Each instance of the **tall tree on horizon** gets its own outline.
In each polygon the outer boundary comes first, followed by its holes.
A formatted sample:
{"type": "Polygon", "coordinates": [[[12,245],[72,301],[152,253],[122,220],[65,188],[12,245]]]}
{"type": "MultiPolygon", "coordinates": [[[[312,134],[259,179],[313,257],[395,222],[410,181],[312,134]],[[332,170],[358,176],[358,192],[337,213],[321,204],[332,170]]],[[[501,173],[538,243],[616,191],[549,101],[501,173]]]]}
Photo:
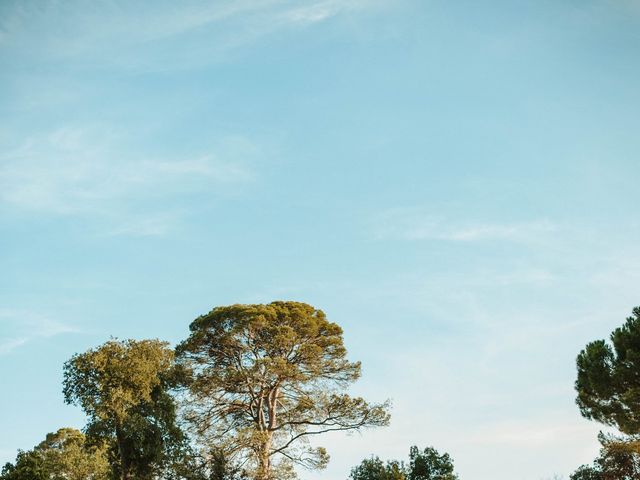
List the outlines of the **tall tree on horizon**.
{"type": "Polygon", "coordinates": [[[79,405],[89,417],[86,431],[89,438],[112,443],[113,472],[122,480],[144,480],[154,478],[170,461],[172,455],[177,455],[185,439],[177,423],[175,401],[168,391],[174,375],[174,354],[166,342],[155,340],[111,340],[100,346],[74,356],[64,364],[64,394],[66,403],[79,405]]]}
{"type": "Polygon", "coordinates": [[[623,433],[629,435],[640,434],[640,307],[635,307],[623,325],[613,331],[610,337],[611,343],[601,340],[591,342],[580,353],[577,358],[577,379],[574,385],[578,395],[576,401],[580,409],[581,414],[585,417],[616,428],[623,433]]]}
{"type": "Polygon", "coordinates": [[[624,435],[619,437],[605,437],[602,433],[599,437],[602,447],[599,456],[592,465],[583,465],[571,476],[571,480],[635,480],[640,478],[640,307],[635,307],[623,325],[611,333],[609,342],[602,340],[590,342],[579,354],[576,361],[577,369],[577,378],[575,384],[577,395],[576,401],[584,417],[618,429],[624,435]]]}
{"type": "Polygon", "coordinates": [[[178,362],[191,372],[188,417],[198,434],[208,443],[224,449],[225,453],[247,467],[256,480],[279,480],[294,476],[293,464],[312,469],[324,468],[328,461],[328,454],[323,447],[312,448],[308,442],[309,437],[332,431],[352,431],[364,428],[388,425],[389,419],[387,403],[372,405],[359,397],[351,397],[343,391],[360,377],[360,363],[347,361],[341,327],[328,321],[322,311],[304,303],[278,301],[271,304],[219,306],[190,324],[191,336],[177,347],[178,362]]]}

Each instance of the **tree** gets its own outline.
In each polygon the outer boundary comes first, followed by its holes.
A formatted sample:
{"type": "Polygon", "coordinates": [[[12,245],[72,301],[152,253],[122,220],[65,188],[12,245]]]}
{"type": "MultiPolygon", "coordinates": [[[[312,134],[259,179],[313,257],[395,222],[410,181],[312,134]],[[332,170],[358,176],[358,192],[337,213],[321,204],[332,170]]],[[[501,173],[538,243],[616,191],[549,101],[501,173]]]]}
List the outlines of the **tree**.
{"type": "Polygon", "coordinates": [[[623,325],[612,332],[609,343],[604,340],[600,340],[589,343],[580,353],[577,358],[577,379],[575,385],[578,395],[576,401],[584,417],[615,427],[626,436],[621,438],[607,437],[601,434],[599,438],[602,445],[600,455],[591,466],[582,466],[571,476],[571,480],[628,480],[640,478],[640,307],[635,307],[623,325]]]}
{"type": "Polygon", "coordinates": [[[593,466],[587,465],[583,465],[576,470],[570,477],[570,480],[603,480],[601,473],[598,468],[593,466]]]}
{"type": "Polygon", "coordinates": [[[360,465],[357,466],[352,469],[350,475],[350,479],[355,480],[406,480],[405,469],[403,465],[395,461],[389,461],[385,463],[376,456],[369,459],[363,460],[360,465]]]}
{"type": "Polygon", "coordinates": [[[458,478],[454,471],[453,462],[448,453],[440,454],[432,447],[425,448],[421,453],[415,445],[410,448],[410,458],[408,480],[457,480],[458,478]]]}
{"type": "Polygon", "coordinates": [[[571,475],[570,480],[636,480],[640,478],[640,442],[632,439],[623,439],[607,437],[600,433],[599,439],[602,445],[599,457],[594,461],[593,465],[583,465],[571,475]]]}
{"type": "Polygon", "coordinates": [[[200,452],[195,452],[190,449],[184,449],[170,469],[163,475],[162,480],[250,480],[245,471],[240,467],[229,460],[222,451],[218,450],[209,451],[205,455],[204,450],[200,452]]]}
{"type": "Polygon", "coordinates": [[[111,442],[114,473],[123,480],[135,479],[150,479],[170,463],[171,456],[178,454],[185,440],[176,422],[176,405],[168,390],[175,374],[173,352],[166,343],[158,340],[126,341],[111,340],[99,347],[74,356],[64,365],[64,396],[67,403],[80,405],[89,417],[87,435],[91,440],[111,442]]]}
{"type": "Polygon", "coordinates": [[[415,446],[411,446],[409,456],[409,465],[395,461],[388,461],[384,463],[377,457],[363,460],[360,465],[352,469],[350,476],[351,480],[459,480],[454,471],[453,461],[447,453],[441,454],[431,446],[421,451],[415,446]]]}
{"type": "Polygon", "coordinates": [[[575,385],[578,394],[577,403],[583,416],[617,428],[622,432],[629,435],[640,434],[640,307],[635,307],[623,326],[614,330],[610,337],[611,345],[603,340],[591,342],[580,353],[577,358],[577,379],[575,385]]]}
{"type": "Polygon", "coordinates": [[[312,469],[324,467],[329,460],[324,447],[310,448],[308,441],[309,437],[332,431],[350,431],[389,424],[388,404],[371,405],[359,397],[352,398],[343,392],[345,388],[360,377],[360,363],[347,361],[341,328],[337,324],[329,322],[323,312],[307,304],[295,302],[275,302],[265,305],[235,305],[217,308],[191,322],[189,338],[177,347],[178,362],[192,373],[189,388],[188,417],[196,430],[209,444],[224,449],[226,454],[247,467],[257,480],[281,480],[295,475],[291,465],[296,464],[312,469]]]}
{"type": "Polygon", "coordinates": [[[32,451],[27,452],[19,451],[14,465],[9,462],[5,464],[0,475],[0,480],[48,480],[52,474],[46,464],[44,456],[38,452],[32,451]]]}
{"type": "Polygon", "coordinates": [[[77,430],[69,428],[61,428],[57,432],[48,434],[45,440],[29,452],[19,452],[15,464],[6,464],[0,475],[0,480],[108,480],[110,472],[105,445],[91,446],[86,443],[84,434],[77,430]]]}
{"type": "Polygon", "coordinates": [[[244,470],[236,465],[234,465],[232,461],[230,461],[222,450],[216,448],[209,456],[209,471],[210,469],[209,480],[249,480],[244,470]]]}

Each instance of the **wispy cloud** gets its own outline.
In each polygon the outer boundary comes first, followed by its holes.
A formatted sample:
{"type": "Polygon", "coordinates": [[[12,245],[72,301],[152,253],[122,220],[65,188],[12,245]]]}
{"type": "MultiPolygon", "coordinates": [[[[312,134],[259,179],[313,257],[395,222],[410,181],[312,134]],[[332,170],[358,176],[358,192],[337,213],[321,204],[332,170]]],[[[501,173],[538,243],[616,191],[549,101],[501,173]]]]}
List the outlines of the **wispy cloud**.
{"type": "Polygon", "coordinates": [[[288,23],[295,24],[310,24],[320,22],[344,13],[364,9],[375,4],[374,2],[365,0],[326,0],[322,1],[310,2],[306,3],[302,2],[300,7],[295,5],[284,10],[279,16],[288,23]]]}
{"type": "Polygon", "coordinates": [[[163,201],[176,199],[197,193],[214,194],[229,187],[253,181],[256,176],[246,160],[255,155],[256,147],[244,139],[235,139],[223,148],[225,156],[232,156],[233,160],[226,160],[211,152],[185,159],[141,158],[128,150],[126,136],[108,129],[65,127],[46,134],[32,136],[0,156],[0,202],[21,211],[52,215],[85,215],[104,220],[111,224],[110,229],[123,234],[130,232],[139,235],[159,235],[167,232],[178,216],[175,211],[165,211],[161,205],[163,201]]]}
{"type": "Polygon", "coordinates": [[[0,340],[0,355],[9,353],[15,349],[27,343],[28,339],[23,337],[17,338],[9,338],[0,340]]]}
{"type": "Polygon", "coordinates": [[[558,229],[553,223],[545,219],[520,222],[503,223],[499,222],[470,222],[447,219],[417,208],[397,208],[387,210],[375,216],[373,223],[374,235],[380,239],[392,239],[412,241],[425,240],[437,240],[459,242],[492,241],[528,241],[535,240],[554,232],[558,229]]]}
{"type": "Polygon", "coordinates": [[[117,224],[112,228],[106,230],[104,235],[111,236],[148,237],[155,237],[167,235],[170,231],[174,230],[179,222],[179,220],[176,214],[166,213],[167,214],[149,215],[130,218],[117,224]]]}
{"type": "Polygon", "coordinates": [[[150,182],[150,178],[146,172],[151,172],[151,181],[153,181],[153,176],[160,177],[165,175],[176,176],[188,176],[195,175],[209,179],[211,181],[223,183],[231,183],[249,181],[254,179],[254,174],[245,166],[236,163],[219,161],[214,155],[210,154],[194,159],[170,162],[143,162],[140,166],[145,170],[144,179],[150,182]]]}
{"type": "Polygon", "coordinates": [[[382,0],[229,0],[207,2],[197,1],[180,3],[164,1],[155,2],[153,9],[143,8],[136,2],[106,2],[93,4],[91,9],[82,8],[76,1],[63,4],[30,2],[6,7],[0,22],[0,44],[18,51],[25,51],[42,58],[65,60],[92,58],[85,66],[99,63],[146,70],[166,69],[170,66],[184,66],[211,63],[226,52],[252,43],[265,36],[283,29],[312,25],[342,15],[364,10],[382,4],[382,0]],[[160,56],[149,56],[148,46],[168,40],[189,42],[191,36],[201,39],[204,34],[209,41],[190,44],[194,48],[168,49],[160,56]],[[52,23],[62,27],[54,30],[47,27],[52,23]],[[138,61],[128,62],[133,55],[138,61]]]}
{"type": "Polygon", "coordinates": [[[0,331],[0,355],[8,354],[20,347],[25,345],[35,339],[40,338],[48,338],[67,333],[76,333],[80,331],[72,326],[32,311],[16,309],[0,309],[0,324],[2,328],[0,331]]]}

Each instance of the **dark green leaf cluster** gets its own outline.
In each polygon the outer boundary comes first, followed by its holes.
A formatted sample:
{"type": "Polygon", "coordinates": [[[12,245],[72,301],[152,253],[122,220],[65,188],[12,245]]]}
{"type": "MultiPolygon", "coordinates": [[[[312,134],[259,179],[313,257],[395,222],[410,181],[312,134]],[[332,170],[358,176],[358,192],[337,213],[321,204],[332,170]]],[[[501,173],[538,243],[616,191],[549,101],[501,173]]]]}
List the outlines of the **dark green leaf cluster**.
{"type": "Polygon", "coordinates": [[[405,469],[404,465],[396,461],[391,461],[383,462],[379,457],[375,456],[371,458],[363,460],[360,465],[353,468],[350,475],[350,479],[355,480],[406,480],[405,469]]]}
{"type": "Polygon", "coordinates": [[[205,455],[195,452],[191,449],[182,450],[182,455],[176,459],[177,461],[163,473],[162,480],[250,480],[243,469],[229,460],[221,450],[214,450],[209,452],[205,455]]]}
{"type": "Polygon", "coordinates": [[[377,457],[363,460],[360,465],[353,468],[350,475],[350,480],[459,480],[454,471],[453,461],[448,453],[440,454],[435,448],[429,447],[421,451],[414,445],[410,449],[408,465],[397,461],[390,461],[384,462],[377,457]]]}
{"type": "Polygon", "coordinates": [[[33,451],[19,451],[14,464],[10,463],[5,464],[0,475],[0,480],[47,480],[52,476],[52,471],[46,463],[44,457],[38,453],[33,451]]]}
{"type": "Polygon", "coordinates": [[[416,445],[410,448],[410,459],[408,473],[408,480],[457,480],[457,476],[454,472],[453,462],[448,453],[439,454],[438,451],[431,447],[426,448],[424,451],[420,452],[416,445]]]}
{"type": "Polygon", "coordinates": [[[577,358],[577,378],[575,386],[578,395],[576,401],[584,417],[615,427],[626,436],[618,438],[600,435],[599,439],[602,446],[599,456],[592,465],[584,465],[573,473],[570,480],[640,480],[640,307],[636,307],[622,326],[614,330],[610,337],[610,343],[600,340],[589,343],[580,353],[577,358]]]}
{"type": "Polygon", "coordinates": [[[578,394],[577,403],[583,416],[617,428],[623,433],[631,435],[640,434],[640,307],[636,307],[623,326],[615,330],[611,335],[611,344],[601,340],[591,342],[580,353],[577,359],[578,374],[575,386],[578,394]]]}

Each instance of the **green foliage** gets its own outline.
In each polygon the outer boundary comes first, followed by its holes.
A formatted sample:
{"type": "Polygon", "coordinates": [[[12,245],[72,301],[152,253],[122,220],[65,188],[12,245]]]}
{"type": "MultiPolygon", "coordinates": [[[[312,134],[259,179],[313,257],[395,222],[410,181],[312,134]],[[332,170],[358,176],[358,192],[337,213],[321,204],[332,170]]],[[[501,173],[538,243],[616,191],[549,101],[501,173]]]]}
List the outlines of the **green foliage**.
{"type": "Polygon", "coordinates": [[[239,467],[235,465],[230,461],[222,450],[216,450],[211,452],[210,471],[210,480],[248,480],[248,477],[244,471],[239,467]]]}
{"type": "Polygon", "coordinates": [[[457,480],[457,476],[454,472],[453,461],[447,453],[441,455],[432,447],[425,448],[421,453],[416,446],[410,447],[410,458],[408,480],[457,480]]]}
{"type": "Polygon", "coordinates": [[[48,434],[45,440],[29,452],[19,452],[15,464],[8,464],[3,468],[0,480],[108,480],[110,472],[105,445],[91,446],[86,443],[85,436],[79,431],[69,428],[63,428],[54,433],[48,434]]]}
{"type": "Polygon", "coordinates": [[[458,478],[454,471],[453,461],[447,453],[439,454],[433,447],[428,447],[421,452],[415,445],[410,448],[408,465],[394,461],[389,461],[385,463],[377,457],[366,459],[359,465],[353,468],[350,475],[351,480],[457,480],[458,478]]]}
{"type": "Polygon", "coordinates": [[[640,434],[640,361],[640,307],[635,307],[623,326],[615,330],[611,335],[611,345],[603,340],[591,342],[580,353],[577,358],[577,367],[578,373],[575,385],[578,394],[577,403],[583,416],[617,428],[625,434],[640,434]]]}
{"type": "Polygon", "coordinates": [[[377,456],[362,461],[361,464],[355,467],[351,471],[350,478],[353,480],[406,480],[405,470],[403,465],[393,461],[384,462],[377,456]]]}
{"type": "Polygon", "coordinates": [[[145,340],[139,341],[131,340],[121,341],[111,340],[99,347],[74,356],[64,365],[64,393],[66,402],[79,404],[92,420],[103,420],[123,424],[134,408],[146,402],[151,402],[154,389],[162,384],[162,375],[170,371],[173,359],[172,351],[167,348],[168,343],[157,340],[145,340]]]}
{"type": "Polygon", "coordinates": [[[308,436],[336,430],[352,430],[388,424],[387,404],[371,405],[361,398],[352,398],[342,391],[360,377],[360,363],[347,361],[341,327],[328,321],[322,311],[304,303],[292,302],[274,302],[266,305],[235,305],[217,308],[198,318],[190,326],[191,336],[177,347],[178,362],[191,373],[188,419],[209,444],[225,449],[226,454],[249,465],[259,480],[275,478],[281,480],[293,476],[291,462],[309,468],[323,468],[329,460],[324,448],[311,448],[306,441],[308,436]],[[272,459],[281,456],[281,461],[276,464],[272,459]]]}
{"type": "Polygon", "coordinates": [[[108,443],[110,447],[110,457],[114,474],[123,479],[134,478],[138,480],[151,479],[171,465],[184,447],[185,438],[176,422],[176,408],[174,400],[168,391],[175,379],[172,350],[168,348],[167,343],[156,340],[126,341],[111,340],[99,347],[73,356],[64,366],[64,393],[66,402],[80,405],[89,417],[87,435],[94,442],[108,443]]]}
{"type": "Polygon", "coordinates": [[[599,438],[602,444],[602,448],[599,456],[592,465],[583,465],[571,475],[570,480],[636,480],[640,478],[640,442],[633,439],[618,439],[605,437],[601,434],[599,438]]]}
{"type": "Polygon", "coordinates": [[[570,480],[603,480],[601,472],[594,466],[583,465],[576,470],[570,477],[570,480]]]}
{"type": "Polygon", "coordinates": [[[244,471],[240,468],[229,461],[221,452],[217,451],[210,452],[206,455],[198,453],[191,448],[186,447],[180,450],[180,453],[172,458],[172,464],[162,473],[161,480],[249,480],[244,471]]]}
{"type": "Polygon", "coordinates": [[[0,477],[1,480],[48,480],[52,473],[49,465],[45,462],[45,458],[41,453],[32,451],[27,452],[19,451],[16,459],[15,464],[7,463],[3,468],[0,477]]]}

